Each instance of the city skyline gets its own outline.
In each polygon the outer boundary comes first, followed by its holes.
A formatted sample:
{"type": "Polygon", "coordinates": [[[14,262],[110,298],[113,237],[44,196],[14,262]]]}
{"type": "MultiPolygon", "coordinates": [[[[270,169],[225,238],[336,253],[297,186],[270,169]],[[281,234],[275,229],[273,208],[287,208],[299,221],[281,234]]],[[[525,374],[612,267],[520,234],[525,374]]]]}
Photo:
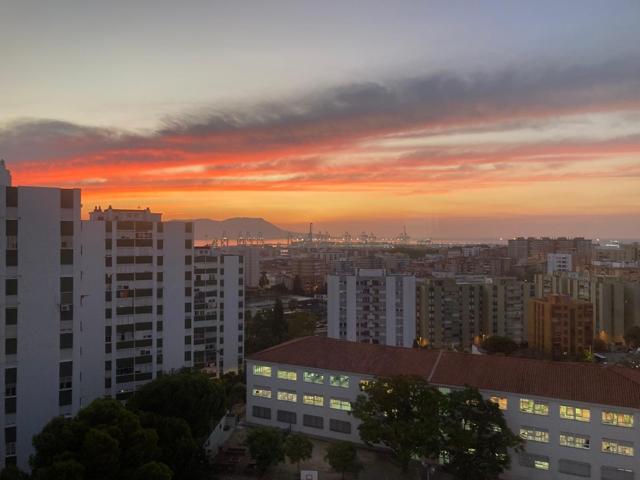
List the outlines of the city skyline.
{"type": "Polygon", "coordinates": [[[163,212],[168,219],[263,217],[287,229],[305,232],[309,221],[334,233],[368,231],[390,236],[406,225],[410,235],[439,238],[494,238],[521,235],[582,235],[595,238],[640,238],[640,142],[640,57],[633,47],[640,42],[640,7],[634,2],[618,2],[614,8],[595,2],[538,3],[524,7],[492,2],[474,6],[438,2],[391,5],[372,3],[367,11],[351,6],[281,3],[275,7],[252,3],[231,6],[194,2],[188,10],[161,1],[154,9],[120,3],[102,7],[37,5],[33,2],[3,3],[0,47],[6,66],[0,90],[12,94],[0,100],[0,157],[6,158],[16,184],[83,188],[83,216],[96,205],[129,208],[140,206],[163,212]]]}

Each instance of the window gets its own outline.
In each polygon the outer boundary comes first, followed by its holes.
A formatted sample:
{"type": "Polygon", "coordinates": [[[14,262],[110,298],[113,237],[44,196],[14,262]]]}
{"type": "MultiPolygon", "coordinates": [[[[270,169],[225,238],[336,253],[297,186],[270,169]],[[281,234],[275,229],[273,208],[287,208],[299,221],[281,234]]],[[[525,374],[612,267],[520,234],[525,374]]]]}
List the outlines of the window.
{"type": "Polygon", "coordinates": [[[61,200],[60,205],[61,208],[73,208],[74,206],[74,191],[71,189],[61,189],[60,192],[61,195],[60,200],[61,200]]]}
{"type": "Polygon", "coordinates": [[[559,459],[559,472],[564,473],[570,475],[589,478],[591,477],[591,464],[584,462],[580,462],[564,459],[559,459]]]}
{"type": "Polygon", "coordinates": [[[548,471],[550,467],[549,461],[549,457],[540,455],[529,454],[524,452],[519,454],[519,465],[526,467],[542,470],[548,471]]]}
{"type": "Polygon", "coordinates": [[[569,433],[561,433],[559,438],[559,442],[561,446],[572,447],[570,448],[586,449],[590,449],[590,438],[587,436],[577,434],[569,433]]]}
{"type": "Polygon", "coordinates": [[[8,186],[7,188],[6,186],[6,207],[17,207],[18,205],[18,188],[16,187],[12,187],[8,186]]]}
{"type": "Polygon", "coordinates": [[[17,250],[11,250],[7,249],[6,251],[6,255],[5,259],[6,263],[6,266],[17,266],[18,264],[18,254],[17,250]]]}
{"type": "Polygon", "coordinates": [[[257,386],[252,389],[252,396],[256,397],[267,398],[272,398],[272,393],[270,388],[268,387],[263,387],[257,386]]]}
{"type": "Polygon", "coordinates": [[[279,369],[277,373],[277,378],[286,380],[295,381],[297,380],[297,373],[294,371],[287,370],[283,370],[279,369]]]}
{"type": "Polygon", "coordinates": [[[508,402],[507,398],[503,397],[493,396],[491,396],[489,400],[494,403],[497,404],[500,410],[507,410],[508,402]]]}
{"type": "Polygon", "coordinates": [[[277,420],[280,422],[292,424],[296,424],[297,420],[297,416],[295,412],[288,411],[284,410],[278,410],[277,413],[277,420]]]}
{"type": "Polygon", "coordinates": [[[634,452],[633,443],[624,441],[607,439],[602,439],[602,452],[607,453],[628,456],[633,456],[634,452]]]}
{"type": "Polygon", "coordinates": [[[330,385],[337,387],[346,388],[350,387],[349,386],[349,376],[345,375],[341,375],[337,374],[339,375],[330,375],[330,385]]]}
{"type": "Polygon", "coordinates": [[[74,222],[72,221],[62,221],[61,220],[60,225],[61,236],[73,236],[74,234],[74,222]]]}
{"type": "Polygon", "coordinates": [[[370,380],[360,380],[359,383],[359,390],[364,392],[369,385],[371,383],[370,380]]]}
{"type": "Polygon", "coordinates": [[[333,409],[347,411],[351,411],[351,403],[347,400],[331,398],[330,401],[330,408],[333,409]]]}
{"type": "Polygon", "coordinates": [[[548,404],[540,402],[535,401],[530,399],[520,399],[520,411],[526,413],[548,416],[549,412],[549,408],[548,404]]]}
{"type": "Polygon", "coordinates": [[[634,480],[634,472],[629,469],[607,466],[601,466],[601,480],[634,480]]]}
{"type": "Polygon", "coordinates": [[[307,405],[320,406],[321,408],[324,404],[324,400],[323,396],[319,395],[311,394],[304,394],[303,397],[303,403],[307,405]]]}
{"type": "Polygon", "coordinates": [[[304,416],[303,414],[303,425],[308,427],[320,429],[323,429],[323,417],[319,416],[309,415],[305,414],[304,416]]]}
{"type": "Polygon", "coordinates": [[[18,286],[18,282],[17,279],[6,279],[5,282],[5,295],[17,295],[18,286]]]}
{"type": "Polygon", "coordinates": [[[560,405],[560,417],[564,419],[573,420],[583,422],[590,422],[590,409],[570,406],[560,405]]]}
{"type": "Polygon", "coordinates": [[[252,409],[252,413],[255,418],[271,419],[271,409],[269,408],[257,406],[253,406],[252,409]]]}
{"type": "Polygon", "coordinates": [[[6,325],[16,325],[17,323],[17,308],[6,308],[5,311],[5,321],[6,325]]]}
{"type": "Polygon", "coordinates": [[[304,372],[303,379],[304,377],[304,382],[311,383],[319,384],[323,384],[324,382],[324,374],[313,372],[304,372]]]}
{"type": "Polygon", "coordinates": [[[520,437],[526,440],[531,441],[543,443],[549,443],[549,435],[548,431],[544,430],[539,430],[532,427],[520,427],[520,437]]]}
{"type": "Polygon", "coordinates": [[[277,399],[281,401],[296,402],[297,402],[297,393],[293,391],[281,390],[280,389],[277,393],[277,399]]]}
{"type": "Polygon", "coordinates": [[[350,422],[333,419],[330,419],[330,425],[329,427],[331,431],[348,434],[352,433],[351,432],[351,424],[350,422]]]}
{"type": "Polygon", "coordinates": [[[633,415],[616,412],[602,411],[602,423],[607,425],[611,425],[625,427],[629,428],[633,427],[634,423],[633,415]]]}
{"type": "Polygon", "coordinates": [[[8,355],[13,355],[17,354],[17,339],[15,338],[6,338],[5,341],[5,354],[8,355]]]}
{"type": "Polygon", "coordinates": [[[257,376],[271,377],[272,373],[272,369],[270,366],[260,365],[254,365],[253,368],[253,374],[257,376]]]}

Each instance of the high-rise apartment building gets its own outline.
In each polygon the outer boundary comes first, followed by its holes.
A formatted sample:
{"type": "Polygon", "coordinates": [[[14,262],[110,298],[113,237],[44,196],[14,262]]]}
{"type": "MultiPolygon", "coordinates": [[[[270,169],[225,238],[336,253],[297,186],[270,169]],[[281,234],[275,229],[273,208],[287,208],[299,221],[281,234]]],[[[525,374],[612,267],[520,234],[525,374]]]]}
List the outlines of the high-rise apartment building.
{"type": "Polygon", "coordinates": [[[122,210],[110,208],[103,210],[97,208],[90,213],[89,227],[97,230],[83,245],[83,255],[90,259],[102,258],[102,265],[94,261],[90,275],[102,274],[104,303],[100,317],[103,321],[104,335],[101,351],[103,350],[104,388],[101,394],[124,400],[140,385],[154,378],[161,372],[168,372],[192,365],[193,307],[193,226],[191,222],[161,222],[161,214],[146,210],[122,210]]]}
{"type": "Polygon", "coordinates": [[[527,326],[526,313],[529,299],[535,296],[534,284],[512,278],[506,277],[502,278],[489,278],[483,286],[483,318],[484,324],[482,330],[485,335],[496,335],[508,337],[518,343],[527,341],[527,326]]]}
{"type": "Polygon", "coordinates": [[[230,372],[236,372],[242,367],[244,355],[244,271],[245,260],[243,256],[226,254],[211,246],[204,246],[195,248],[195,264],[194,297],[195,311],[193,329],[193,366],[206,369],[218,375],[230,372]]]}
{"type": "Polygon", "coordinates": [[[593,305],[593,323],[594,333],[607,343],[622,344],[625,332],[635,325],[640,325],[640,283],[619,278],[613,277],[574,273],[555,273],[557,274],[537,275],[535,279],[536,297],[542,297],[552,294],[568,295],[575,299],[587,301],[593,305]]]}
{"type": "Polygon", "coordinates": [[[529,259],[540,260],[545,260],[548,253],[565,253],[572,254],[575,265],[583,265],[590,262],[591,258],[593,245],[591,240],[580,237],[570,238],[561,237],[555,238],[547,238],[520,237],[508,240],[508,256],[518,262],[523,262],[529,259]]]}
{"type": "Polygon", "coordinates": [[[415,295],[416,297],[415,276],[388,274],[383,269],[357,269],[355,274],[327,275],[328,291],[328,336],[367,343],[393,345],[411,347],[416,337],[415,295]]]}
{"type": "Polygon", "coordinates": [[[564,272],[568,272],[572,271],[572,255],[565,253],[548,253],[547,256],[547,273],[564,272]]]}
{"type": "Polygon", "coordinates": [[[437,348],[456,347],[470,348],[475,338],[481,335],[483,307],[482,309],[483,289],[482,284],[459,281],[452,278],[418,280],[416,286],[416,311],[417,335],[421,344],[432,346],[437,348]]]}
{"type": "Polygon", "coordinates": [[[82,300],[80,287],[81,275],[81,253],[80,190],[68,189],[11,186],[11,178],[2,161],[0,168],[0,179],[2,190],[0,196],[0,251],[4,252],[0,263],[2,336],[0,343],[0,382],[3,386],[4,401],[0,417],[0,464],[16,464],[21,468],[28,468],[28,456],[32,450],[31,439],[52,417],[74,414],[81,405],[80,371],[81,351],[76,347],[81,328],[78,308],[82,300]]]}
{"type": "Polygon", "coordinates": [[[566,295],[550,295],[544,298],[532,298],[529,303],[528,326],[528,343],[530,347],[556,359],[565,358],[574,358],[591,349],[593,342],[593,307],[591,303],[582,300],[578,300],[566,295]]]}

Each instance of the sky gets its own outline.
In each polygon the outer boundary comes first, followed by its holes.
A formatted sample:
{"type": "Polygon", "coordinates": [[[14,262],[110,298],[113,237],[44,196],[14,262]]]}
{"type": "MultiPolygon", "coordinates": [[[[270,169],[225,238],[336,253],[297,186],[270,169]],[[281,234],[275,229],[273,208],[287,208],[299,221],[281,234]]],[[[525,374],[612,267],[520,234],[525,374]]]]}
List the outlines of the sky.
{"type": "Polygon", "coordinates": [[[97,205],[124,208],[149,207],[168,218],[262,217],[291,230],[305,231],[309,222],[332,233],[370,231],[384,236],[400,232],[404,226],[413,237],[452,238],[495,238],[522,235],[583,235],[598,238],[640,238],[640,4],[637,0],[595,1],[353,1],[60,1],[0,0],[0,153],[13,173],[14,184],[81,188],[85,214],[97,205]]]}

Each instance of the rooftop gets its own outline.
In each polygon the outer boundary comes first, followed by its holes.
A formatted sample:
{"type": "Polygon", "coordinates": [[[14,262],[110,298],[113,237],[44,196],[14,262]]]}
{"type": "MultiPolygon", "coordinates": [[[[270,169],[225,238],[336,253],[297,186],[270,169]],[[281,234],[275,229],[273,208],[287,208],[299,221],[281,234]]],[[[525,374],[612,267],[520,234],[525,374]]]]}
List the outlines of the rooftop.
{"type": "Polygon", "coordinates": [[[469,385],[480,389],[568,400],[629,408],[640,408],[640,372],[628,368],[584,363],[558,362],[510,357],[482,355],[366,344],[321,337],[305,337],[280,344],[249,356],[249,360],[284,364],[377,376],[406,375],[418,375],[436,385],[459,386],[469,385]]]}

